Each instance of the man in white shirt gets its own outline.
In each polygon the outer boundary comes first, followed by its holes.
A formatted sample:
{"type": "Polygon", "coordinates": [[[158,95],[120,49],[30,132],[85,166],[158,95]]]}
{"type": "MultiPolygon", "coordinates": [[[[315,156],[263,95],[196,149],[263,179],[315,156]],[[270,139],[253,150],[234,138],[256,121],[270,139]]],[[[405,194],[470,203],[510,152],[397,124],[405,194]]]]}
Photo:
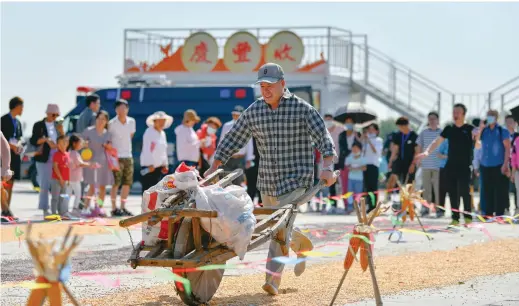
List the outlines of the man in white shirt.
{"type": "Polygon", "coordinates": [[[111,211],[112,216],[133,216],[125,207],[126,201],[133,183],[134,163],[132,153],[132,139],[136,130],[136,123],[134,119],[128,116],[129,106],[127,101],[123,99],[118,99],[115,104],[116,117],[110,120],[108,129],[112,138],[112,146],[117,150],[120,169],[113,172],[114,176],[114,184],[111,191],[112,213],[111,211]],[[121,202],[120,209],[118,209],[116,203],[118,190],[121,185],[121,202]]]}
{"type": "Polygon", "coordinates": [[[190,109],[185,111],[183,120],[181,124],[175,128],[176,140],[176,146],[177,156],[179,164],[183,162],[188,166],[193,167],[198,167],[201,155],[200,150],[200,141],[193,127],[196,123],[200,122],[200,118],[194,110],[190,109]]]}
{"type": "MultiPolygon", "coordinates": [[[[367,192],[373,192],[378,190],[380,160],[382,155],[383,145],[383,140],[379,136],[379,128],[378,124],[374,123],[367,127],[366,133],[361,138],[363,146],[363,156],[367,166],[364,172],[364,190],[367,192]]],[[[369,211],[373,210],[376,206],[377,202],[378,194],[374,193],[374,197],[375,201],[373,203],[370,196],[367,197],[367,202],[369,205],[369,211]]]]}
{"type": "MultiPolygon", "coordinates": [[[[250,168],[255,157],[254,154],[254,150],[252,138],[251,138],[248,143],[229,159],[229,160],[223,167],[224,171],[233,171],[236,169],[241,169],[245,170],[250,168]]],[[[219,143],[221,143],[225,136],[231,129],[235,123],[244,111],[243,107],[239,105],[236,105],[232,113],[233,120],[228,122],[223,125],[219,143]]],[[[242,175],[233,181],[233,184],[237,185],[241,185],[244,181],[244,176],[242,175]]]]}

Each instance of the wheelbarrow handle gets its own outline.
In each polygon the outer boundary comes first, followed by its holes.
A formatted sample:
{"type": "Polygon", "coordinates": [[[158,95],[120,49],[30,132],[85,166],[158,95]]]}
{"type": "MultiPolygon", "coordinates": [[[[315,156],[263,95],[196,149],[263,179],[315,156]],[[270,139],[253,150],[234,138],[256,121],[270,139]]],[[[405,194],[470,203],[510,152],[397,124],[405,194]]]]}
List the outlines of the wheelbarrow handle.
{"type": "MultiPolygon", "coordinates": [[[[326,181],[321,179],[318,183],[306,191],[306,192],[293,202],[293,204],[297,207],[310,201],[317,193],[319,191],[325,187],[326,187],[326,181]]],[[[335,177],[339,177],[340,173],[339,169],[333,173],[335,177]]]]}

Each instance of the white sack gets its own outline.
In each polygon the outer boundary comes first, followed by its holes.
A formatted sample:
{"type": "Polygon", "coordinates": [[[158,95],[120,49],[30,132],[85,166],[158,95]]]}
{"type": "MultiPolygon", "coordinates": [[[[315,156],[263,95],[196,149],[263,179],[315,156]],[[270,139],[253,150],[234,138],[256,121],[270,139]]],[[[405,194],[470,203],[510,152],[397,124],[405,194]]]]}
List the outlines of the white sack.
{"type": "Polygon", "coordinates": [[[225,244],[237,254],[242,261],[253,234],[256,223],[256,219],[253,213],[254,205],[244,188],[232,184],[224,189],[216,186],[211,186],[198,188],[195,197],[197,208],[200,209],[213,210],[218,212],[218,217],[211,220],[210,218],[201,218],[201,222],[203,229],[210,233],[217,242],[225,244]]]}

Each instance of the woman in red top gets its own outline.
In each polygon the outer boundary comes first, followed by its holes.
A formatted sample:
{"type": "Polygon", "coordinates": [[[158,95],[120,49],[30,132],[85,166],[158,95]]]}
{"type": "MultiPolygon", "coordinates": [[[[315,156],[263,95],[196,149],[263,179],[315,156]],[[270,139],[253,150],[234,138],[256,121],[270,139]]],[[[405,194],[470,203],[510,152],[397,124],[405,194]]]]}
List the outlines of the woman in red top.
{"type": "Polygon", "coordinates": [[[204,173],[209,167],[212,158],[216,150],[216,139],[217,141],[216,133],[218,129],[222,126],[221,121],[216,117],[209,117],[197,132],[196,131],[198,138],[201,142],[201,173],[204,173]]]}
{"type": "Polygon", "coordinates": [[[68,211],[68,193],[70,175],[70,171],[69,167],[70,161],[69,153],[67,152],[68,140],[66,136],[62,135],[57,138],[57,146],[58,150],[54,155],[52,159],[53,161],[53,166],[51,186],[51,193],[52,197],[51,202],[51,213],[56,215],[58,212],[62,219],[70,219],[71,217],[68,211]]]}

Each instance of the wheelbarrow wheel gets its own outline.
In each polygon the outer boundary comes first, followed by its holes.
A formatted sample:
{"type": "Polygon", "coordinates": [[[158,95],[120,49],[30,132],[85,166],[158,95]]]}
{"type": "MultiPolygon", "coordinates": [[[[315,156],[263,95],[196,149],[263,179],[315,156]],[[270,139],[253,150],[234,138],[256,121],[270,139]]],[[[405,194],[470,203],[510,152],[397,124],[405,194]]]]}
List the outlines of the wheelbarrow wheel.
{"type": "MultiPolygon", "coordinates": [[[[181,283],[175,282],[175,289],[183,302],[188,305],[199,305],[207,303],[215,294],[223,277],[224,269],[218,270],[198,271],[186,273],[177,273],[182,277],[187,278],[190,282],[192,292],[188,295],[181,283]]],[[[177,259],[181,258],[193,251],[195,249],[194,245],[191,218],[184,218],[177,232],[177,234],[173,248],[173,257],[177,259]]],[[[209,235],[203,231],[204,233],[202,240],[207,239],[209,235]]]]}

